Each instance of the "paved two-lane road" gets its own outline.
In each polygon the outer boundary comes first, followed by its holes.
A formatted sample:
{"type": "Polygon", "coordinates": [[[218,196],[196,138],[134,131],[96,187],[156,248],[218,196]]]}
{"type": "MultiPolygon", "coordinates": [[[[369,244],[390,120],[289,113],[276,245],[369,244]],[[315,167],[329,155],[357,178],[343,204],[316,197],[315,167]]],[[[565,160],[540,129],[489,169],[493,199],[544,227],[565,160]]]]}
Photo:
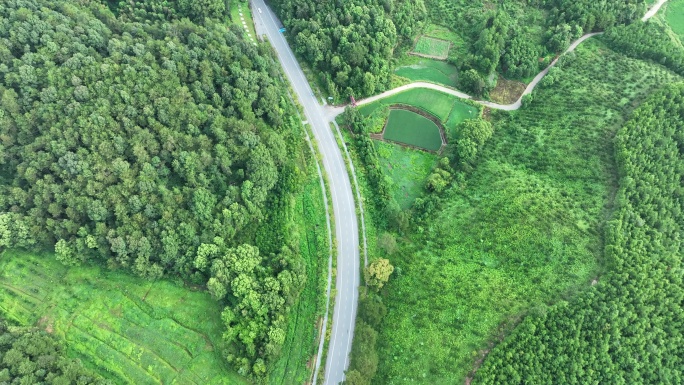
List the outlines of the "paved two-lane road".
{"type": "Polygon", "coordinates": [[[348,367],[357,308],[358,292],[360,277],[358,226],[352,189],[345,163],[323,108],[315,98],[306,78],[279,28],[283,26],[263,0],[251,0],[256,30],[259,36],[266,35],[276,52],[282,66],[304,110],[305,116],[313,131],[328,179],[333,206],[337,246],[336,291],[332,328],[327,359],[325,366],[325,385],[338,384],[344,380],[344,372],[348,367]]]}

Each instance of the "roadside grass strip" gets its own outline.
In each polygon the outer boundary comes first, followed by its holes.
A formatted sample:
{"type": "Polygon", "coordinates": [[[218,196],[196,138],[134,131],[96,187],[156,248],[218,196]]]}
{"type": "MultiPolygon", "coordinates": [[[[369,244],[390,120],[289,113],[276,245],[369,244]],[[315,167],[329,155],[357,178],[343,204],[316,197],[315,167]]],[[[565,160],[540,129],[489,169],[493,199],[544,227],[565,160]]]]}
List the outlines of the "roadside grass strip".
{"type": "Polygon", "coordinates": [[[449,56],[448,55],[451,43],[448,41],[429,37],[425,36],[421,36],[417,41],[412,53],[417,55],[421,55],[434,58],[445,59],[449,56]]]}
{"type": "Polygon", "coordinates": [[[232,22],[243,28],[248,41],[256,45],[255,39],[257,35],[254,26],[254,24],[250,8],[245,3],[235,2],[231,2],[230,9],[230,17],[232,22]]]}
{"type": "Polygon", "coordinates": [[[442,145],[442,141],[438,126],[427,118],[411,111],[400,109],[391,109],[389,116],[383,135],[384,139],[426,149],[432,151],[436,151],[440,149],[442,145]]]}
{"type": "Polygon", "coordinates": [[[220,305],[205,292],[193,291],[166,280],[147,281],[117,271],[107,271],[95,266],[64,267],[50,254],[38,255],[17,251],[6,251],[0,255],[0,311],[5,317],[23,325],[35,325],[64,339],[69,357],[78,358],[88,367],[119,383],[236,384],[246,384],[245,379],[230,371],[222,356],[225,349],[221,341],[220,305]]]}

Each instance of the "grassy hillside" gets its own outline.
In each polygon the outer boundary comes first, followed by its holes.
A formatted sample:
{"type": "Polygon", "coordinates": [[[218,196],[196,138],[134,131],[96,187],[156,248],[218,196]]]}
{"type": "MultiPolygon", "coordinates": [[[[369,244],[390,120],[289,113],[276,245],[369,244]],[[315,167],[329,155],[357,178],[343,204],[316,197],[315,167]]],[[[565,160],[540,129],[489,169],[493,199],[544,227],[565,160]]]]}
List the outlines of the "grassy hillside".
{"type": "MultiPolygon", "coordinates": [[[[480,154],[474,170],[440,198],[435,209],[428,210],[423,222],[413,222],[407,234],[399,238],[398,250],[389,258],[397,269],[383,292],[383,301],[388,310],[378,334],[379,362],[374,384],[461,384],[481,354],[531,308],[539,308],[584,289],[602,272],[603,226],[610,213],[616,185],[616,174],[612,153],[612,137],[627,115],[649,91],[678,78],[664,69],[614,53],[597,41],[589,41],[568,57],[549,76],[521,110],[513,114],[497,113],[492,116],[496,132],[480,154]]],[[[414,218],[423,210],[414,207],[414,218]]]]}
{"type": "Polygon", "coordinates": [[[56,261],[53,255],[39,255],[17,251],[5,251],[0,256],[0,310],[5,318],[23,325],[37,325],[65,340],[69,357],[81,359],[86,366],[119,383],[243,384],[248,382],[236,373],[228,371],[222,357],[224,348],[221,337],[220,305],[205,292],[197,291],[167,280],[147,281],[119,272],[108,271],[95,266],[66,267],[56,261]]]}

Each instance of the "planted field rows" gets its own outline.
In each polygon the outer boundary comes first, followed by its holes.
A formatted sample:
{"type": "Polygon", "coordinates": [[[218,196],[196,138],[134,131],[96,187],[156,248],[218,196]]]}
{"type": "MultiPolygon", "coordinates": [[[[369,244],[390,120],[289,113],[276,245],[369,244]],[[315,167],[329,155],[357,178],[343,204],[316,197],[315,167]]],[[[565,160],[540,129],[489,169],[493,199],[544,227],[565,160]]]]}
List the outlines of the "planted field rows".
{"type": "Polygon", "coordinates": [[[429,57],[443,59],[447,59],[449,50],[451,44],[449,41],[433,38],[425,36],[421,36],[418,40],[413,50],[413,54],[429,57]]]}
{"type": "Polygon", "coordinates": [[[50,333],[56,334],[65,340],[69,356],[79,358],[86,366],[110,377],[116,382],[141,384],[156,383],[173,384],[241,384],[246,382],[241,377],[228,371],[222,356],[220,317],[220,306],[206,293],[192,291],[167,281],[150,282],[116,272],[104,271],[96,267],[64,267],[50,255],[40,256],[15,252],[5,252],[0,257],[0,310],[6,318],[24,325],[37,325],[50,333]]]}
{"type": "Polygon", "coordinates": [[[442,140],[439,128],[434,122],[421,115],[411,111],[400,109],[391,109],[389,116],[383,135],[384,139],[426,149],[432,151],[436,151],[440,149],[442,145],[442,140]]]}

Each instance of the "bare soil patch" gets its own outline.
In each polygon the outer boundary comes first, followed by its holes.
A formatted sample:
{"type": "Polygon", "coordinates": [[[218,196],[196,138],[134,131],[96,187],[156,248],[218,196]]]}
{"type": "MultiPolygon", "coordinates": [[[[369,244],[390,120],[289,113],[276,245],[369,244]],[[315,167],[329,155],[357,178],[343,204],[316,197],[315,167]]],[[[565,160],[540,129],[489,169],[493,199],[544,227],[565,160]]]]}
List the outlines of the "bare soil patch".
{"type": "Polygon", "coordinates": [[[509,80],[499,76],[496,87],[490,92],[490,96],[491,100],[497,103],[502,104],[510,104],[515,102],[523,93],[526,87],[527,86],[523,83],[516,81],[509,80]]]}

